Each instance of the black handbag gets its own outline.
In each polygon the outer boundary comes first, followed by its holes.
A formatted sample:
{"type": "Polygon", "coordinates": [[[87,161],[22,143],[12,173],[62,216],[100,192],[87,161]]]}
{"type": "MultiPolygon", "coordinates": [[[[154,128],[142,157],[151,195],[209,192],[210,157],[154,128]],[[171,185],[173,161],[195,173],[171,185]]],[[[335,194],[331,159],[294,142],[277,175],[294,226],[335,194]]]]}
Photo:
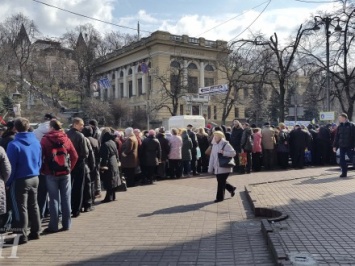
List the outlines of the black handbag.
{"type": "MultiPolygon", "coordinates": [[[[218,153],[219,166],[223,168],[230,168],[235,166],[234,158],[233,157],[229,157],[225,156],[221,153],[218,153]]],[[[222,149],[222,151],[223,151],[227,143],[225,143],[222,149]]]]}

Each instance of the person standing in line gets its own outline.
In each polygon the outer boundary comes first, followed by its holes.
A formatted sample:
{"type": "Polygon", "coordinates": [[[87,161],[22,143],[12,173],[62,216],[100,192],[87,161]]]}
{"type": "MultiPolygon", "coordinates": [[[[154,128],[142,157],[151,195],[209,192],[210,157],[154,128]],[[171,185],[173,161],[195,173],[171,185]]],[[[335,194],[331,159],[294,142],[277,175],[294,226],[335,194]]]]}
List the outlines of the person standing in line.
{"type": "Polygon", "coordinates": [[[155,136],[156,132],[153,130],[149,130],[148,135],[148,137],[143,140],[142,145],[142,158],[145,171],[145,178],[147,179],[145,183],[147,183],[152,184],[153,182],[157,167],[158,166],[161,159],[161,147],[159,142],[156,138],[155,136]]]}
{"type": "Polygon", "coordinates": [[[33,132],[28,132],[30,125],[29,121],[24,118],[17,118],[14,122],[14,126],[17,132],[14,140],[8,144],[7,153],[11,165],[12,171],[10,177],[6,183],[6,187],[10,187],[12,199],[12,206],[15,220],[12,226],[17,229],[21,235],[19,242],[20,244],[24,244],[31,240],[39,239],[41,230],[41,222],[37,198],[38,185],[39,183],[38,176],[39,176],[42,163],[42,152],[40,143],[36,138],[33,132]],[[30,218],[31,226],[30,234],[27,236],[27,230],[30,218]]]}
{"type": "Polygon", "coordinates": [[[235,162],[236,166],[234,167],[234,171],[235,173],[244,171],[244,167],[240,165],[239,160],[239,155],[241,152],[241,141],[244,129],[243,128],[242,124],[236,119],[233,122],[233,126],[230,138],[230,143],[235,151],[236,151],[235,162]]]}
{"type": "Polygon", "coordinates": [[[78,159],[77,153],[72,143],[65,133],[60,122],[56,120],[51,120],[49,125],[51,130],[41,139],[42,155],[43,159],[42,172],[46,179],[50,199],[49,203],[50,209],[50,221],[47,228],[43,231],[46,233],[53,233],[58,232],[59,214],[59,210],[61,210],[62,216],[62,230],[65,231],[70,229],[71,225],[71,186],[70,173],[74,168],[78,159]],[[64,146],[69,156],[70,167],[70,171],[66,174],[55,176],[51,167],[52,154],[53,146],[60,144],[64,146]]]}
{"type": "Polygon", "coordinates": [[[251,126],[253,133],[253,141],[252,160],[252,168],[253,172],[258,172],[261,170],[262,160],[262,138],[261,129],[256,127],[256,125],[255,124],[251,125],[251,126]]]}
{"type": "Polygon", "coordinates": [[[342,173],[341,172],[340,178],[344,178],[347,177],[347,172],[348,168],[347,164],[345,160],[345,154],[349,157],[354,165],[353,155],[354,157],[355,135],[355,126],[353,123],[349,122],[347,114],[343,113],[338,117],[339,125],[336,132],[333,148],[334,154],[339,147],[340,153],[340,165],[342,173]]]}
{"type": "Polygon", "coordinates": [[[82,119],[77,117],[73,119],[72,128],[66,133],[73,144],[78,155],[78,160],[74,168],[71,173],[72,190],[71,201],[72,213],[74,218],[79,216],[82,208],[83,198],[84,185],[86,170],[86,162],[89,155],[89,150],[84,136],[81,132],[84,127],[84,123],[82,119]]]}
{"type": "Polygon", "coordinates": [[[6,152],[8,144],[9,143],[14,140],[16,132],[16,130],[14,126],[14,122],[12,121],[8,121],[6,125],[6,130],[4,131],[0,140],[0,146],[3,147],[6,152]]]}
{"type": "Polygon", "coordinates": [[[178,134],[178,129],[172,127],[171,131],[172,135],[169,139],[170,151],[169,156],[169,160],[170,178],[174,179],[176,178],[177,179],[181,178],[182,174],[182,139],[178,134]]]}
{"type": "Polygon", "coordinates": [[[190,177],[191,169],[192,155],[193,143],[188,134],[186,130],[183,130],[181,134],[182,139],[183,143],[182,148],[182,157],[183,171],[184,177],[190,177]]]}
{"type": "Polygon", "coordinates": [[[201,128],[198,129],[197,137],[199,148],[200,148],[201,156],[198,161],[198,166],[197,164],[198,170],[197,168],[198,172],[203,173],[207,173],[208,169],[208,164],[209,158],[205,153],[209,146],[208,135],[205,131],[205,129],[201,127],[201,128]]]}
{"type": "Polygon", "coordinates": [[[252,164],[252,160],[253,140],[253,134],[249,124],[247,123],[245,123],[241,141],[241,147],[242,151],[246,153],[247,161],[247,163],[245,167],[245,172],[248,174],[252,173],[251,172],[252,164]]]}
{"type": "Polygon", "coordinates": [[[121,183],[119,172],[119,156],[116,144],[114,141],[115,135],[113,134],[108,130],[103,130],[102,134],[102,138],[100,150],[100,156],[101,160],[100,165],[100,169],[104,186],[106,190],[106,195],[103,201],[100,202],[104,203],[110,202],[116,200],[116,195],[115,188],[119,186],[121,183]]]}
{"type": "Polygon", "coordinates": [[[137,168],[139,164],[138,155],[138,141],[133,131],[133,128],[130,127],[125,129],[125,135],[126,137],[122,145],[122,152],[120,157],[121,161],[122,172],[123,172],[126,179],[127,185],[127,187],[134,187],[135,185],[135,176],[136,168],[137,168]]]}
{"type": "MultiPolygon", "coordinates": [[[[193,126],[190,123],[187,127],[187,132],[192,142],[193,146],[191,150],[192,159],[191,160],[191,169],[194,176],[198,176],[199,174],[197,171],[197,153],[198,143],[196,135],[196,133],[192,131],[193,126]]],[[[189,172],[188,174],[190,174],[189,172]]]]}
{"type": "Polygon", "coordinates": [[[302,169],[304,168],[305,158],[305,150],[308,146],[309,142],[310,134],[304,131],[299,125],[295,125],[294,129],[290,132],[290,136],[289,140],[290,144],[290,149],[292,152],[292,167],[296,169],[302,169]]]}
{"type": "Polygon", "coordinates": [[[6,222],[7,221],[7,217],[6,215],[7,211],[6,190],[5,184],[10,176],[11,172],[11,165],[9,161],[6,153],[3,147],[0,146],[0,233],[2,233],[1,230],[6,222]]]}
{"type": "Polygon", "coordinates": [[[280,130],[278,134],[277,153],[278,162],[280,167],[285,170],[288,168],[289,160],[289,133],[287,129],[286,130],[286,126],[284,123],[280,123],[279,126],[280,130]]]}
{"type": "Polygon", "coordinates": [[[264,166],[265,170],[272,170],[274,167],[274,150],[276,142],[275,135],[275,131],[270,125],[270,123],[266,122],[268,123],[265,123],[261,133],[262,135],[263,158],[264,166]]]}
{"type": "Polygon", "coordinates": [[[236,152],[230,144],[225,139],[223,132],[219,131],[216,131],[213,133],[214,137],[211,144],[213,144],[209,163],[208,173],[216,175],[217,183],[218,183],[217,190],[216,198],[214,202],[220,202],[224,200],[225,194],[225,190],[231,193],[231,197],[234,197],[236,188],[229,183],[227,181],[229,174],[233,172],[233,167],[220,167],[219,163],[218,154],[222,154],[224,156],[232,158],[236,156],[236,152]]]}
{"type": "Polygon", "coordinates": [[[159,133],[157,134],[157,138],[160,144],[161,148],[161,161],[158,167],[157,176],[162,179],[165,179],[167,175],[166,168],[167,170],[168,160],[168,156],[170,151],[170,147],[168,139],[167,139],[165,134],[165,130],[162,126],[159,130],[159,133]]]}

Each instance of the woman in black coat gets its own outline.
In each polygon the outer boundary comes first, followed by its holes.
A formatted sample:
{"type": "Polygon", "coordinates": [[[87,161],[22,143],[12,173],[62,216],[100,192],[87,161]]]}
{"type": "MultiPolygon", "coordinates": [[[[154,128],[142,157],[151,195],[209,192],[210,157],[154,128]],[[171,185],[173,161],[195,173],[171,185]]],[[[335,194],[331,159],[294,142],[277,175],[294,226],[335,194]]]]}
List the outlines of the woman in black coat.
{"type": "Polygon", "coordinates": [[[112,140],[116,137],[109,132],[104,132],[101,138],[100,156],[101,158],[100,168],[101,172],[101,178],[103,182],[104,186],[106,190],[106,196],[102,203],[104,203],[116,200],[115,190],[121,183],[119,174],[118,155],[118,151],[115,142],[112,140]]]}
{"type": "Polygon", "coordinates": [[[208,170],[209,158],[205,153],[210,144],[208,140],[208,135],[205,131],[204,128],[199,128],[198,130],[197,137],[199,148],[200,148],[201,156],[198,160],[198,165],[197,163],[198,171],[198,172],[203,173],[207,173],[208,170]]]}

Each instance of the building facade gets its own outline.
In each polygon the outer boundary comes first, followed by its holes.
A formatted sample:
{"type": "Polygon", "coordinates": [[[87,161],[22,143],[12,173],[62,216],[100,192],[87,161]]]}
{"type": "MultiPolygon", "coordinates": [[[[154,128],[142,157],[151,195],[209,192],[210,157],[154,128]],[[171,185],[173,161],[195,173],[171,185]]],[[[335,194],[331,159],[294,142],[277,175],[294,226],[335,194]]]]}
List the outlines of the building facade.
{"type": "MultiPolygon", "coordinates": [[[[198,95],[199,88],[228,83],[224,73],[218,66],[218,58],[228,55],[227,41],[210,41],[203,38],[192,38],[186,35],[179,36],[158,30],[148,37],[124,47],[98,60],[95,65],[96,79],[105,78],[110,80],[110,88],[100,88],[99,96],[103,102],[115,99],[121,99],[130,106],[131,114],[141,111],[149,114],[147,119],[154,125],[162,124],[173,115],[203,115],[207,122],[221,123],[222,118],[223,104],[217,99],[226,95],[217,96],[198,95]],[[178,92],[174,96],[166,92],[178,92]]],[[[231,122],[236,117],[244,120],[244,106],[235,106],[225,121],[231,122]]]]}

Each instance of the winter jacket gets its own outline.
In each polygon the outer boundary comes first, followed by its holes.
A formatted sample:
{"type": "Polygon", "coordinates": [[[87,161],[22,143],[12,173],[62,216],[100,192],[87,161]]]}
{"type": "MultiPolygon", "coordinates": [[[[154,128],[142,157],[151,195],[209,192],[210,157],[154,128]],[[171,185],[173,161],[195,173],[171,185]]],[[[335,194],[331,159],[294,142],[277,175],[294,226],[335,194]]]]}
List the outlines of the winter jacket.
{"type": "Polygon", "coordinates": [[[192,159],[192,155],[193,143],[188,134],[186,133],[188,132],[184,132],[182,135],[182,139],[183,143],[182,148],[182,160],[187,161],[191,161],[192,159]]]}
{"type": "Polygon", "coordinates": [[[192,132],[194,131],[188,130],[187,129],[187,133],[190,138],[192,142],[193,147],[192,147],[191,151],[192,155],[196,155],[197,153],[198,142],[197,140],[196,133],[192,132]]]}
{"type": "Polygon", "coordinates": [[[182,139],[181,137],[176,135],[172,135],[169,139],[170,151],[169,155],[169,159],[176,160],[181,160],[182,158],[182,139]]]}
{"type": "Polygon", "coordinates": [[[337,129],[333,146],[336,148],[348,148],[353,149],[355,145],[355,126],[353,123],[347,122],[345,123],[340,123],[340,124],[337,129]]]}
{"type": "Polygon", "coordinates": [[[318,139],[324,141],[328,142],[328,144],[331,140],[331,132],[329,126],[324,126],[320,127],[318,134],[318,139]]]}
{"type": "Polygon", "coordinates": [[[273,150],[275,147],[275,133],[274,129],[269,126],[265,126],[265,128],[263,128],[261,133],[262,135],[262,145],[263,149],[268,150],[273,150]]]}
{"type": "Polygon", "coordinates": [[[42,137],[49,132],[50,128],[50,121],[47,121],[38,125],[38,129],[37,127],[33,132],[36,136],[36,138],[39,140],[37,141],[41,141],[42,137]]]}
{"type": "Polygon", "coordinates": [[[252,152],[253,146],[253,141],[252,130],[249,128],[245,128],[242,135],[241,144],[241,149],[242,149],[246,152],[252,152]]]}
{"type": "Polygon", "coordinates": [[[253,133],[253,147],[252,152],[255,153],[261,153],[262,151],[262,137],[261,130],[259,129],[257,129],[257,131],[253,133]]]}
{"type": "Polygon", "coordinates": [[[7,210],[6,209],[6,191],[5,184],[10,176],[11,172],[11,165],[6,154],[5,150],[1,147],[0,148],[0,215],[5,214],[7,210]]]}
{"type": "Polygon", "coordinates": [[[0,140],[0,146],[4,148],[5,151],[7,151],[7,147],[10,142],[14,140],[15,136],[15,132],[11,131],[5,131],[2,136],[0,140]]]}
{"type": "Polygon", "coordinates": [[[101,145],[99,153],[101,158],[100,167],[107,168],[106,170],[102,170],[100,177],[108,187],[105,189],[111,189],[115,188],[121,184],[121,181],[119,173],[119,167],[118,163],[119,159],[119,156],[116,144],[113,140],[114,136],[109,132],[105,132],[101,138],[101,145]]]}
{"type": "Polygon", "coordinates": [[[210,145],[208,140],[208,136],[206,135],[201,135],[197,134],[197,138],[199,147],[201,151],[201,155],[204,156],[205,152],[209,146],[210,145]]]}
{"type": "Polygon", "coordinates": [[[41,147],[40,143],[32,132],[20,132],[15,135],[15,139],[9,143],[7,150],[7,154],[11,165],[12,171],[9,179],[5,185],[10,186],[17,179],[30,177],[39,176],[42,163],[42,154],[41,147]]]}
{"type": "Polygon", "coordinates": [[[157,138],[160,144],[161,148],[161,153],[162,151],[161,157],[161,161],[165,161],[164,162],[168,160],[168,156],[170,151],[170,147],[169,142],[166,137],[165,134],[161,133],[160,132],[157,136],[157,138]]]}
{"type": "Polygon", "coordinates": [[[146,166],[158,166],[161,159],[161,149],[159,141],[153,136],[149,136],[143,140],[142,145],[142,164],[146,166]]]}
{"type": "Polygon", "coordinates": [[[71,141],[63,131],[59,131],[53,130],[44,135],[41,140],[42,153],[42,157],[43,161],[41,172],[44,175],[51,175],[53,174],[49,167],[52,155],[51,153],[53,146],[53,144],[60,143],[64,145],[70,157],[71,167],[72,171],[76,164],[77,163],[78,157],[77,153],[71,141]]]}
{"type": "Polygon", "coordinates": [[[282,153],[288,153],[289,151],[289,133],[288,131],[284,129],[285,130],[281,130],[278,135],[277,152],[282,153]]]}
{"type": "Polygon", "coordinates": [[[240,127],[233,127],[232,130],[230,139],[230,143],[235,151],[238,153],[242,152],[241,151],[241,141],[244,129],[240,127]]]}
{"type": "Polygon", "coordinates": [[[219,165],[218,154],[223,148],[223,155],[229,157],[234,157],[236,156],[236,152],[233,148],[231,144],[224,139],[220,139],[222,140],[218,143],[216,143],[214,139],[212,142],[213,146],[212,145],[212,150],[210,156],[208,171],[209,173],[220,174],[226,173],[230,173],[233,171],[233,167],[228,168],[220,167],[219,165]]]}
{"type": "Polygon", "coordinates": [[[139,165],[138,154],[138,141],[136,137],[137,136],[131,136],[127,138],[123,141],[122,148],[122,152],[120,157],[121,159],[121,164],[122,168],[135,168],[139,165]]]}
{"type": "Polygon", "coordinates": [[[86,144],[85,138],[83,134],[76,129],[75,128],[71,128],[67,133],[67,135],[71,141],[75,148],[78,155],[78,161],[81,162],[85,161],[88,157],[89,155],[89,150],[86,144]]]}
{"type": "Polygon", "coordinates": [[[290,132],[289,143],[290,141],[290,150],[293,152],[302,150],[304,151],[307,147],[309,144],[310,134],[304,131],[300,128],[296,129],[295,129],[290,132]]]}

